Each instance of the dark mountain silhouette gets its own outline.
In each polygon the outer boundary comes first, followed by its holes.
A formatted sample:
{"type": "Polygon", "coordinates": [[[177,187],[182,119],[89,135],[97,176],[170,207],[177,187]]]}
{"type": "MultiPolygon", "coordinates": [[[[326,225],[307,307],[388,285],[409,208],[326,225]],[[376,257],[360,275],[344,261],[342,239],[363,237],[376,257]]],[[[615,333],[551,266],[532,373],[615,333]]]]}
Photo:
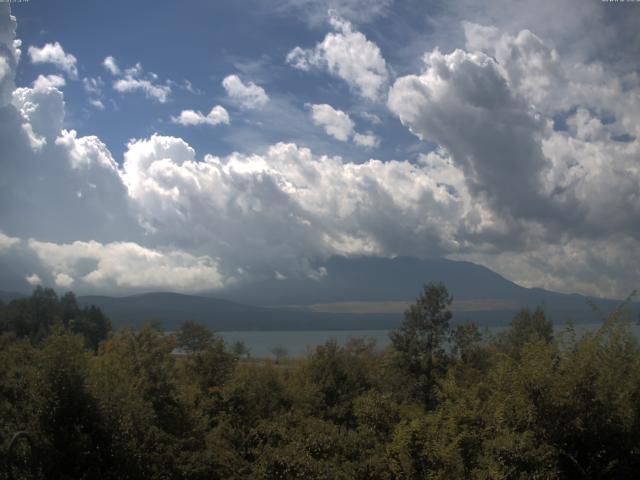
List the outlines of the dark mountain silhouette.
{"type": "MultiPolygon", "coordinates": [[[[316,279],[301,277],[257,281],[233,287],[209,296],[187,295],[161,292],[123,297],[91,296],[78,297],[81,303],[98,305],[111,319],[114,325],[140,325],[147,321],[159,321],[168,330],[176,328],[185,320],[194,320],[219,331],[246,330],[347,330],[394,328],[402,320],[404,308],[417,297],[423,284],[430,281],[443,281],[454,297],[454,322],[475,321],[482,325],[506,325],[520,308],[542,306],[555,323],[561,324],[570,319],[576,323],[593,323],[601,319],[582,295],[557,293],[542,289],[521,287],[487,268],[468,262],[439,259],[420,259],[405,257],[389,259],[367,257],[357,258],[334,257],[325,263],[326,275],[316,279]]],[[[617,300],[596,299],[595,303],[606,313],[614,310],[621,302],[617,300]]],[[[5,302],[24,294],[3,292],[0,297],[5,302]]],[[[630,313],[637,319],[640,306],[636,303],[630,305],[630,313]]]]}

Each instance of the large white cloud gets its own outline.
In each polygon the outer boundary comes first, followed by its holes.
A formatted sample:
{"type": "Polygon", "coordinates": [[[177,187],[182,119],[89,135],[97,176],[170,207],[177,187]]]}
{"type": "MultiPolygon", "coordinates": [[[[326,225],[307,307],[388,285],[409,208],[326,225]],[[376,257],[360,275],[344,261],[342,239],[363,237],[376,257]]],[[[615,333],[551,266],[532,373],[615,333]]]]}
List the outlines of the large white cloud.
{"type": "Polygon", "coordinates": [[[530,110],[524,100],[512,92],[494,60],[482,53],[468,53],[461,50],[446,55],[436,50],[424,55],[425,69],[421,75],[411,75],[399,78],[390,90],[388,103],[390,108],[411,131],[421,139],[431,141],[446,148],[458,166],[464,170],[467,181],[474,194],[488,196],[497,208],[508,208],[520,215],[535,215],[534,209],[545,201],[540,194],[543,170],[548,162],[543,154],[540,142],[544,129],[544,122],[530,110]]]}
{"type": "Polygon", "coordinates": [[[131,142],[125,155],[124,178],[144,224],[164,243],[173,243],[216,252],[222,261],[249,270],[261,267],[288,273],[308,261],[336,254],[377,254],[443,252],[456,246],[457,220],[473,207],[451,186],[437,183],[430,175],[431,167],[403,162],[382,162],[374,160],[361,164],[346,162],[337,157],[314,156],[309,150],[292,144],[276,144],[264,155],[233,155],[223,158],[208,155],[201,161],[196,160],[194,150],[179,138],[154,136],[149,139],[131,142]]]}
{"type": "Polygon", "coordinates": [[[555,0],[540,0],[536,2],[514,2],[510,0],[494,0],[490,2],[479,2],[472,0],[458,0],[446,4],[433,21],[447,35],[455,34],[457,29],[450,28],[453,21],[466,20],[482,25],[492,25],[501,32],[516,34],[524,30],[530,30],[550,45],[554,46],[564,58],[563,63],[570,65],[575,62],[583,62],[598,59],[606,63],[607,70],[620,73],[626,73],[637,71],[637,52],[640,33],[637,27],[640,20],[640,11],[633,2],[614,2],[620,4],[613,7],[610,1],[596,2],[584,2],[580,0],[564,0],[561,9],[555,0]]]}
{"type": "Polygon", "coordinates": [[[269,100],[268,96],[263,88],[253,82],[243,83],[241,79],[236,75],[230,75],[225,77],[222,84],[230,99],[238,104],[242,107],[248,109],[258,109],[264,107],[269,100]]]}
{"type": "Polygon", "coordinates": [[[73,289],[83,293],[110,293],[125,294],[154,290],[189,292],[217,290],[225,284],[233,282],[234,278],[226,278],[219,272],[217,259],[204,255],[195,255],[173,248],[151,248],[142,246],[134,242],[122,242],[102,243],[95,241],[76,241],[68,243],[45,242],[34,239],[23,240],[5,235],[0,232],[0,261],[4,265],[22,270],[10,272],[14,277],[9,279],[5,272],[0,273],[0,288],[20,288],[42,284],[56,287],[64,290],[73,289]]]}
{"type": "Polygon", "coordinates": [[[467,47],[485,51],[494,56],[503,75],[512,90],[526,100],[537,114],[547,118],[547,127],[541,142],[543,152],[549,163],[543,173],[544,193],[552,200],[548,212],[568,220],[565,226],[594,235],[607,236],[613,233],[625,233],[640,239],[640,230],[636,226],[640,217],[640,173],[637,160],[640,156],[640,80],[636,74],[621,78],[600,62],[585,63],[563,60],[559,54],[531,32],[524,30],[514,36],[499,33],[496,29],[466,23],[467,47]],[[559,117],[565,119],[566,129],[551,128],[559,117]]]}
{"type": "Polygon", "coordinates": [[[77,78],[78,74],[76,57],[70,53],[66,53],[58,41],[54,43],[48,43],[41,47],[29,46],[28,53],[32,63],[36,64],[49,63],[54,65],[66,73],[73,79],[77,78]]]}
{"type": "Polygon", "coordinates": [[[120,238],[124,235],[136,235],[136,223],[126,196],[126,188],[122,183],[116,162],[107,148],[96,136],[79,137],[75,131],[63,129],[65,104],[63,94],[56,87],[37,85],[35,88],[18,88],[13,93],[12,104],[0,109],[0,142],[2,149],[0,184],[0,227],[7,234],[21,237],[34,236],[58,241],[99,238],[105,240],[120,238]]]}
{"type": "Polygon", "coordinates": [[[388,75],[386,63],[377,45],[369,40],[360,32],[354,31],[351,23],[332,13],[330,17],[330,23],[335,31],[327,34],[322,42],[318,43],[313,49],[305,49],[297,46],[287,55],[286,62],[295,68],[307,71],[316,68],[326,69],[330,73],[342,79],[360,95],[370,100],[376,100],[381,96],[388,80],[388,75]]]}
{"type": "Polygon", "coordinates": [[[529,31],[522,31],[514,36],[502,34],[496,28],[464,23],[467,51],[457,50],[447,55],[435,50],[426,54],[424,72],[399,78],[390,90],[388,106],[417,137],[441,145],[464,174],[464,182],[474,197],[487,199],[503,225],[500,229],[466,238],[476,242],[463,257],[477,260],[529,285],[533,283],[566,291],[572,285],[584,292],[624,296],[629,288],[621,278],[632,279],[638,269],[637,262],[624,263],[630,247],[640,240],[640,171],[637,161],[640,156],[636,118],[640,87],[637,77],[631,76],[623,82],[599,63],[565,62],[558,53],[529,31]],[[590,245],[608,254],[598,259],[589,252],[590,245]],[[558,115],[565,118],[566,128],[556,126],[558,115]],[[585,276],[578,282],[578,275],[566,273],[572,268],[585,276]],[[609,272],[611,277],[597,278],[596,271],[609,272]],[[613,114],[614,118],[604,122],[601,117],[613,114]],[[489,249],[480,254],[483,244],[489,249]],[[518,265],[519,273],[509,266],[518,265]]]}
{"type": "Polygon", "coordinates": [[[555,49],[544,43],[538,36],[527,30],[522,30],[515,36],[499,32],[495,27],[490,27],[464,22],[463,26],[466,36],[466,45],[469,50],[486,52],[495,58],[511,88],[525,98],[539,111],[549,115],[567,112],[578,106],[590,109],[601,116],[615,116],[608,128],[614,132],[640,135],[640,97],[638,93],[640,86],[640,79],[637,74],[626,75],[622,77],[603,64],[598,62],[586,63],[574,61],[564,61],[555,49]]]}
{"type": "Polygon", "coordinates": [[[223,285],[223,279],[217,269],[217,261],[209,256],[194,256],[181,251],[171,250],[166,251],[146,248],[132,242],[120,242],[104,244],[95,241],[85,242],[78,241],[68,244],[59,244],[29,240],[28,246],[39,258],[59,287],[66,288],[73,286],[88,291],[112,291],[127,292],[145,290],[165,290],[183,292],[204,291],[218,289],[223,285]]]}

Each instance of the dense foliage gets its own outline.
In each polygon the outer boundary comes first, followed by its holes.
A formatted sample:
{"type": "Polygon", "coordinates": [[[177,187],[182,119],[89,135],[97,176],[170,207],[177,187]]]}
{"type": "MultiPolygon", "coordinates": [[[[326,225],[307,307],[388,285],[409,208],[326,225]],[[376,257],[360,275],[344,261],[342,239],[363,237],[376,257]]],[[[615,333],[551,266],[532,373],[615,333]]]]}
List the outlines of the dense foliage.
{"type": "Polygon", "coordinates": [[[490,338],[473,325],[451,326],[450,297],[443,284],[429,284],[406,315],[405,323],[393,333],[391,346],[380,353],[371,342],[357,338],[342,346],[331,340],[302,359],[248,359],[243,345],[228,346],[204,327],[189,321],[176,334],[166,334],[149,325],[139,330],[123,329],[110,333],[109,322],[97,308],[80,308],[72,293],[59,298],[51,290],[37,289],[32,296],[0,307],[0,478],[95,479],[517,479],[635,479],[640,468],[640,348],[619,311],[609,316],[599,329],[579,337],[569,327],[558,337],[542,310],[519,312],[506,332],[490,338]],[[36,473],[8,467],[20,461],[7,455],[13,433],[26,430],[35,444],[30,450],[23,444],[19,452],[36,473]]]}

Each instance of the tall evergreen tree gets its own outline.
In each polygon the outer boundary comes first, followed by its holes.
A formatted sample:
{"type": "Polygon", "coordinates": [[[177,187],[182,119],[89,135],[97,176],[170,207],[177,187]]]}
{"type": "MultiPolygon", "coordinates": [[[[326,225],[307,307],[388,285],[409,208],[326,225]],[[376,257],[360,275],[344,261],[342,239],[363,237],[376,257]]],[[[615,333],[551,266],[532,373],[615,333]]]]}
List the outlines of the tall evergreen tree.
{"type": "Polygon", "coordinates": [[[412,392],[413,396],[428,408],[433,406],[434,400],[434,389],[438,371],[443,367],[444,357],[443,343],[449,331],[449,322],[452,317],[449,307],[453,300],[444,284],[440,283],[429,283],[424,285],[423,291],[416,301],[405,313],[405,318],[400,328],[391,333],[391,341],[396,352],[399,366],[407,372],[414,381],[412,392]]]}

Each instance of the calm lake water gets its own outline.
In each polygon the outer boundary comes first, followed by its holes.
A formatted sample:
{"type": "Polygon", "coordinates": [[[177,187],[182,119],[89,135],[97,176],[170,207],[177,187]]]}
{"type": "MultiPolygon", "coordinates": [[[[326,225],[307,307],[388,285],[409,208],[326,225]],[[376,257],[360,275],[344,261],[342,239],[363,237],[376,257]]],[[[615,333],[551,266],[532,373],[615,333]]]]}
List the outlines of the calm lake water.
{"type": "MultiPolygon", "coordinates": [[[[389,330],[369,330],[347,331],[255,331],[217,332],[230,344],[237,341],[243,341],[250,351],[251,357],[273,357],[272,350],[277,347],[285,348],[288,356],[298,357],[305,355],[317,346],[334,337],[340,344],[344,344],[348,339],[353,337],[374,339],[378,348],[383,349],[390,343],[389,330]]],[[[590,330],[595,330],[600,324],[575,324],[574,328],[578,336],[590,330]]],[[[508,327],[487,327],[483,332],[493,336],[508,327]]],[[[630,327],[636,337],[640,338],[640,325],[634,324],[630,327]]],[[[558,324],[555,328],[557,333],[564,331],[566,327],[558,324]]]]}

